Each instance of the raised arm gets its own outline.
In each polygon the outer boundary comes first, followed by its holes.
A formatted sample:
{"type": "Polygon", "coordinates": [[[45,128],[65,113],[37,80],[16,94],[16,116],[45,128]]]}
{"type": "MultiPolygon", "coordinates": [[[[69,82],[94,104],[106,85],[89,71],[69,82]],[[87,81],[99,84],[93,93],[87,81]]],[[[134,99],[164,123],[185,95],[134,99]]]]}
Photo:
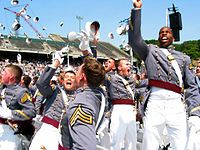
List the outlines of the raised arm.
{"type": "Polygon", "coordinates": [[[144,41],[141,35],[141,15],[142,1],[140,0],[133,0],[133,3],[134,7],[131,11],[131,16],[130,25],[129,29],[128,34],[129,45],[132,47],[134,52],[143,60],[145,60],[147,56],[149,51],[147,45],[144,41]]]}
{"type": "Polygon", "coordinates": [[[53,90],[51,86],[50,85],[50,81],[55,73],[56,70],[62,62],[63,60],[60,58],[62,57],[56,56],[57,55],[59,54],[55,54],[55,56],[55,57],[51,66],[47,66],[44,70],[44,71],[37,82],[36,85],[40,93],[46,98],[46,97],[50,97],[53,93],[53,90]]]}

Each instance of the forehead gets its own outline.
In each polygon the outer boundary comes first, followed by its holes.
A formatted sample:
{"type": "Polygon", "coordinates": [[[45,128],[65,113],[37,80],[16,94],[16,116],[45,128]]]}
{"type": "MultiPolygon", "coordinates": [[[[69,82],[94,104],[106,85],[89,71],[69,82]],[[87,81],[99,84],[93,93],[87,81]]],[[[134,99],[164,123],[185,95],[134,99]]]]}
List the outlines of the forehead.
{"type": "Polygon", "coordinates": [[[115,61],[113,59],[109,59],[105,62],[108,62],[113,63],[115,61]]]}
{"type": "Polygon", "coordinates": [[[125,64],[130,63],[129,60],[124,59],[119,62],[121,64],[125,64]]]}
{"type": "Polygon", "coordinates": [[[75,74],[71,72],[67,72],[66,71],[65,76],[75,76],[75,74]]]}
{"type": "Polygon", "coordinates": [[[171,33],[172,33],[171,28],[167,27],[164,27],[160,29],[159,33],[164,32],[162,31],[167,31],[171,33]]]}
{"type": "Polygon", "coordinates": [[[3,70],[5,72],[10,72],[12,70],[8,67],[4,67],[3,70]]]}
{"type": "Polygon", "coordinates": [[[197,66],[200,66],[200,62],[199,63],[198,61],[197,66]]]}

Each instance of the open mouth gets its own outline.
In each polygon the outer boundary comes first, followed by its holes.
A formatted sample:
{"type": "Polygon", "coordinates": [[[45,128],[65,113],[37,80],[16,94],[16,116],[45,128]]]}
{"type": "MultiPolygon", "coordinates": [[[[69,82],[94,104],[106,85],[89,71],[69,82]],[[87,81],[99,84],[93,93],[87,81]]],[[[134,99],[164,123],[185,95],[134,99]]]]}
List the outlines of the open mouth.
{"type": "Polygon", "coordinates": [[[162,37],[161,40],[165,42],[169,40],[168,39],[167,37],[162,37]]]}
{"type": "Polygon", "coordinates": [[[108,66],[108,64],[105,64],[104,67],[107,68],[108,66]]]}
{"type": "Polygon", "coordinates": [[[71,82],[67,82],[66,85],[71,86],[73,84],[71,82]]]}

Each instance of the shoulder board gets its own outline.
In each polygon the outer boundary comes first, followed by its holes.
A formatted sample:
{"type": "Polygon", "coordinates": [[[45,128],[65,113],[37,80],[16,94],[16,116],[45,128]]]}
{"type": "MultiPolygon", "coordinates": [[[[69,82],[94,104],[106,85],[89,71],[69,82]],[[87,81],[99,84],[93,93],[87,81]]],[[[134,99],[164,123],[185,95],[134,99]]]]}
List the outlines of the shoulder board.
{"type": "Polygon", "coordinates": [[[31,99],[30,95],[26,92],[25,92],[21,99],[21,103],[25,103],[27,100],[31,100],[31,99]]]}

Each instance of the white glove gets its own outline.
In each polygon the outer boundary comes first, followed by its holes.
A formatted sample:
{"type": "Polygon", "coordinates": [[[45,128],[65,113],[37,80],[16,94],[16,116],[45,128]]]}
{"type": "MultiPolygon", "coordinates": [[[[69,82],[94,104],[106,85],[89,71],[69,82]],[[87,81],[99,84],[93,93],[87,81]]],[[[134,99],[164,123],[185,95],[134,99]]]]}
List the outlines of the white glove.
{"type": "Polygon", "coordinates": [[[62,57],[68,54],[70,49],[69,48],[68,44],[66,47],[64,47],[60,50],[61,54],[62,57]]]}
{"type": "Polygon", "coordinates": [[[79,33],[80,37],[79,40],[82,41],[89,41],[89,37],[88,33],[84,30],[81,30],[81,33],[79,33]]]}
{"type": "Polygon", "coordinates": [[[84,51],[85,50],[89,49],[90,48],[89,43],[89,41],[81,41],[79,45],[80,50],[84,51]]]}
{"type": "Polygon", "coordinates": [[[8,108],[6,103],[5,100],[2,100],[1,103],[2,105],[0,107],[0,117],[1,117],[5,119],[10,119],[14,116],[12,116],[12,111],[8,108]]]}
{"type": "Polygon", "coordinates": [[[84,41],[89,39],[88,35],[86,31],[83,30],[79,33],[77,33],[73,31],[68,34],[68,38],[70,42],[71,41],[78,39],[79,41],[83,41],[84,39],[84,41]]]}
{"type": "Polygon", "coordinates": [[[189,119],[189,128],[193,127],[197,133],[198,130],[199,132],[200,130],[200,117],[196,116],[190,116],[189,119]]]}
{"type": "Polygon", "coordinates": [[[18,63],[21,63],[22,58],[20,54],[17,54],[17,59],[18,63]]]}
{"type": "Polygon", "coordinates": [[[53,56],[53,61],[57,59],[58,61],[59,59],[60,64],[62,64],[64,60],[65,59],[61,57],[63,57],[63,55],[61,51],[56,51],[54,55],[53,56]]]}

